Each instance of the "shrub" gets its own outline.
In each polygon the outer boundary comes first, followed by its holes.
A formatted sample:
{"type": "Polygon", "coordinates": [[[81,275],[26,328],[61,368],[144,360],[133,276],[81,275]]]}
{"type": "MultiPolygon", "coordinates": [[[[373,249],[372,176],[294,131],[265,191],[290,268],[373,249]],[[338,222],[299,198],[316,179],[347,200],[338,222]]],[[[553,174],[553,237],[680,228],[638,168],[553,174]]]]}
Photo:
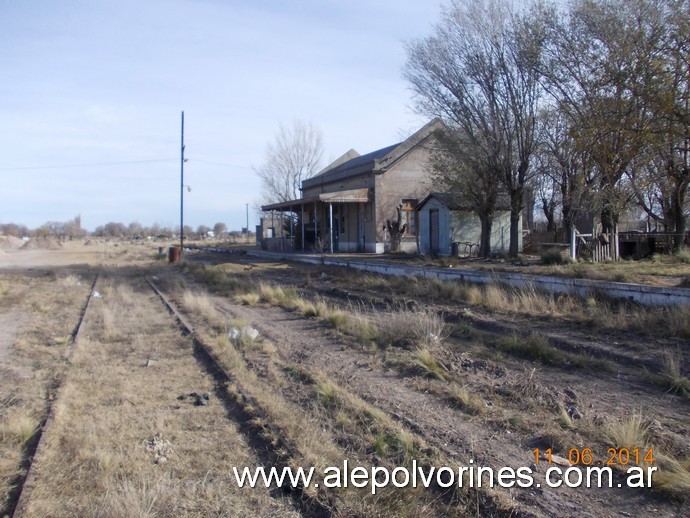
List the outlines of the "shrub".
{"type": "Polygon", "coordinates": [[[564,263],[563,257],[560,249],[555,247],[544,250],[541,254],[541,260],[542,264],[549,265],[560,264],[564,263]]]}
{"type": "Polygon", "coordinates": [[[676,254],[676,258],[679,262],[687,264],[690,264],[690,249],[686,248],[681,248],[676,254]]]}

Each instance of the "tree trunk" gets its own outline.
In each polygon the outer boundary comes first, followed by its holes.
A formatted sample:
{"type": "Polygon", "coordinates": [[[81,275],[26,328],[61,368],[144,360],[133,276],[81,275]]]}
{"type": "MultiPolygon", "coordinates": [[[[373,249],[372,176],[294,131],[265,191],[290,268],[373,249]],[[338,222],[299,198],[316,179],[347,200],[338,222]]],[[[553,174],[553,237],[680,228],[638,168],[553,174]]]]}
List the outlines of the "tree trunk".
{"type": "Polygon", "coordinates": [[[520,223],[520,219],[522,208],[523,188],[521,186],[511,191],[510,195],[511,199],[510,230],[509,257],[516,258],[519,252],[519,236],[521,232],[520,223]]]}
{"type": "Polygon", "coordinates": [[[481,224],[481,230],[480,245],[478,255],[481,257],[489,257],[491,250],[491,241],[492,219],[491,215],[484,214],[480,214],[479,216],[481,224]]]}
{"type": "Polygon", "coordinates": [[[687,187],[686,185],[682,192],[676,193],[673,200],[674,218],[674,231],[673,229],[674,234],[672,242],[673,244],[673,252],[676,252],[684,246],[684,242],[686,227],[686,218],[684,210],[685,200],[685,191],[687,191],[687,187]]]}
{"type": "Polygon", "coordinates": [[[553,201],[546,198],[542,198],[542,210],[547,221],[547,232],[554,232],[556,228],[555,221],[555,204],[553,201]]]}
{"type": "Polygon", "coordinates": [[[570,234],[571,228],[574,222],[573,213],[571,209],[570,204],[564,202],[562,209],[562,242],[569,242],[570,238],[570,234]]]}
{"type": "Polygon", "coordinates": [[[602,233],[612,233],[614,228],[615,223],[617,222],[617,218],[612,209],[607,203],[601,211],[600,215],[602,227],[602,233]]]}
{"type": "Polygon", "coordinates": [[[520,211],[511,210],[510,223],[510,238],[509,253],[509,257],[514,258],[518,257],[519,249],[519,236],[521,231],[520,224],[520,211]]]}

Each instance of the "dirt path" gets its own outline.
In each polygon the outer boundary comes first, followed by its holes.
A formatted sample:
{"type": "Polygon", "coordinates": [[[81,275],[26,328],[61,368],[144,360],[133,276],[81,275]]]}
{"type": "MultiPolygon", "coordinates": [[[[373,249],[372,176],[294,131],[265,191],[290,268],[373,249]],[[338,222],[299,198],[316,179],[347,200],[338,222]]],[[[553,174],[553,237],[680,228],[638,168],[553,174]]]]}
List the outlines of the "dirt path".
{"type": "Polygon", "coordinates": [[[27,361],[23,361],[17,357],[14,346],[17,339],[21,334],[25,325],[29,318],[26,312],[19,311],[11,311],[4,313],[0,313],[0,376],[6,379],[12,379],[25,378],[31,375],[30,365],[27,361]]]}

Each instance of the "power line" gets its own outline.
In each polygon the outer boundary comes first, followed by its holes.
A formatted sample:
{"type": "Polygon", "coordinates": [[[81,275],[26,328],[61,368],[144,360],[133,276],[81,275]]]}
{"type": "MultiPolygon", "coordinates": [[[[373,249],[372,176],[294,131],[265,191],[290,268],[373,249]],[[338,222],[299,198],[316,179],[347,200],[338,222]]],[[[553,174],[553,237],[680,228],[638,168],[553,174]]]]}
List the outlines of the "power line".
{"type": "MultiPolygon", "coordinates": [[[[0,171],[17,171],[32,170],[55,169],[73,168],[94,167],[125,165],[162,162],[177,161],[177,158],[168,158],[164,159],[155,159],[128,161],[108,162],[58,165],[32,166],[20,167],[0,168],[0,171]]],[[[254,169],[249,166],[238,165],[198,159],[187,159],[187,162],[207,164],[226,167],[245,169],[254,169]]]]}
{"type": "Polygon", "coordinates": [[[177,158],[167,158],[165,159],[156,159],[132,161],[110,162],[79,164],[60,165],[38,166],[20,167],[4,168],[0,168],[0,171],[15,171],[30,170],[53,169],[73,168],[82,167],[96,167],[107,166],[124,165],[172,161],[173,160],[177,161],[177,158]]]}
{"type": "Polygon", "coordinates": [[[204,160],[198,159],[188,159],[189,162],[195,162],[214,165],[226,167],[238,168],[247,169],[252,169],[252,167],[232,164],[223,163],[204,160]]]}

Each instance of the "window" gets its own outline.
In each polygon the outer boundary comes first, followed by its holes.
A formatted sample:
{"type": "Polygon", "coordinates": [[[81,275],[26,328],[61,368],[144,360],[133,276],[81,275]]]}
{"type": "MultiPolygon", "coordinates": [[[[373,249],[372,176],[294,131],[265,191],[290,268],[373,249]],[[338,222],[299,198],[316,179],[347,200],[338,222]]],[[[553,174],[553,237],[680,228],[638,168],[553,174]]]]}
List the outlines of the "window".
{"type": "Polygon", "coordinates": [[[417,214],[415,210],[418,203],[418,199],[403,199],[402,202],[401,212],[402,218],[402,223],[407,225],[405,235],[413,236],[417,236],[417,220],[416,222],[417,214]]]}

